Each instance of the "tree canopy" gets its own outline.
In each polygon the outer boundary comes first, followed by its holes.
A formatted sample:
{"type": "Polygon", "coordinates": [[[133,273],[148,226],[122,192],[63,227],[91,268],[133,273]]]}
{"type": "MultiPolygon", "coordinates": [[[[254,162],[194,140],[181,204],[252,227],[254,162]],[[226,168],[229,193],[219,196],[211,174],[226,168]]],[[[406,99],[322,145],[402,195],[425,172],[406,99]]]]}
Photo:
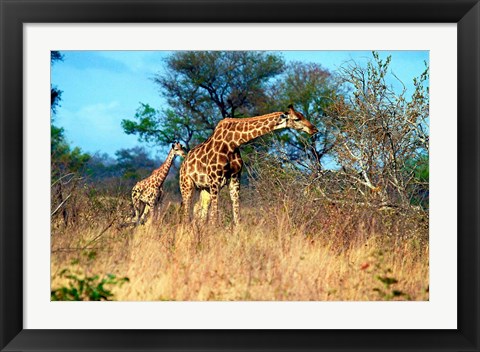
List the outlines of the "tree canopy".
{"type": "Polygon", "coordinates": [[[407,97],[407,90],[401,81],[404,88],[399,93],[387,81],[388,76],[398,79],[390,70],[391,57],[382,60],[377,52],[373,52],[373,59],[365,67],[353,62],[348,63],[341,68],[339,74],[343,84],[349,87],[351,93],[340,97],[329,107],[328,112],[330,116],[331,130],[337,142],[332,151],[336,161],[353,190],[358,194],[378,197],[383,202],[406,205],[410,203],[413,195],[410,191],[413,185],[425,182],[425,174],[428,179],[428,134],[429,104],[428,83],[429,71],[427,66],[422,74],[413,81],[415,89],[411,97],[407,97]]]}
{"type": "Polygon", "coordinates": [[[302,135],[297,132],[293,133],[287,130],[281,133],[279,138],[286,144],[288,153],[290,158],[298,159],[301,154],[303,156],[306,146],[309,152],[310,157],[314,159],[315,163],[321,164],[323,158],[333,147],[335,140],[330,131],[328,121],[329,117],[326,110],[335,100],[340,91],[339,85],[334,75],[319,64],[315,63],[293,62],[287,65],[285,71],[281,76],[277,78],[277,83],[271,86],[269,101],[271,105],[270,110],[275,111],[283,109],[290,104],[295,104],[296,109],[302,112],[306,118],[316,126],[320,131],[314,138],[305,139],[302,135]]]}
{"type": "Polygon", "coordinates": [[[268,98],[267,92],[273,78],[283,72],[285,68],[284,60],[278,55],[264,52],[246,51],[191,51],[189,52],[177,52],[166,58],[164,72],[158,73],[154,78],[154,82],[159,86],[161,94],[167,101],[168,106],[159,110],[153,109],[150,105],[142,103],[132,120],[122,120],[122,126],[127,134],[137,134],[141,140],[161,144],[168,144],[176,140],[182,141],[188,149],[201,142],[208,137],[221,119],[227,117],[253,116],[264,113],[268,98]]]}

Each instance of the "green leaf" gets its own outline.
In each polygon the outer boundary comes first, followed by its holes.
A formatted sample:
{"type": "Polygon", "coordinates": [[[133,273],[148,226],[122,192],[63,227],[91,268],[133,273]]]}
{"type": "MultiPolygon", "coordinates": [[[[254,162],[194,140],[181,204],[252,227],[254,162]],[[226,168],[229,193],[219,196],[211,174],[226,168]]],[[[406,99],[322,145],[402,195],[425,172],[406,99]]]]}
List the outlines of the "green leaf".
{"type": "Polygon", "coordinates": [[[376,278],[388,287],[393,284],[398,283],[398,279],[397,281],[395,278],[384,276],[377,276],[376,278]]]}

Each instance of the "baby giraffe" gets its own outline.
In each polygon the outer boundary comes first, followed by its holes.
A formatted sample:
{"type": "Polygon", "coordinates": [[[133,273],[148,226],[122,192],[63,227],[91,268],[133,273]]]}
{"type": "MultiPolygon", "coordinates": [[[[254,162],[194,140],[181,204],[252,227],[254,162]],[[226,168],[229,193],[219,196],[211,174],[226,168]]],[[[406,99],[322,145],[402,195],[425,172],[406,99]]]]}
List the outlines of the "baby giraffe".
{"type": "Polygon", "coordinates": [[[185,153],[183,148],[179,142],[174,142],[172,147],[165,161],[158,169],[154,170],[150,176],[138,182],[132,189],[132,200],[135,212],[135,222],[137,226],[140,223],[144,223],[147,216],[151,210],[156,208],[160,201],[160,198],[162,194],[162,187],[174,160],[175,156],[179,155],[185,158],[185,153]]]}

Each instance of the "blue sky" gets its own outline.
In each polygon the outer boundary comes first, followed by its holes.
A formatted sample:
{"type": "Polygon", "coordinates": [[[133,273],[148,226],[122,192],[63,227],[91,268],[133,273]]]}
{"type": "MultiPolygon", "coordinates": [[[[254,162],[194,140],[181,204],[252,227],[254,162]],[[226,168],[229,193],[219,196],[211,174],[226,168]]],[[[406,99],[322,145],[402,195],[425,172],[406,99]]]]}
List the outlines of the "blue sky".
{"type": "MultiPolygon", "coordinates": [[[[160,95],[158,87],[152,80],[153,75],[162,72],[164,63],[163,59],[172,52],[162,51],[63,51],[64,61],[54,63],[51,70],[51,83],[64,92],[54,121],[56,125],[64,128],[67,138],[71,145],[80,147],[83,151],[92,153],[99,152],[114,156],[115,151],[124,148],[131,148],[140,144],[135,136],[124,134],[120,124],[123,119],[131,119],[140,103],[147,103],[158,109],[163,107],[164,102],[160,95]]],[[[348,60],[354,60],[362,65],[372,58],[370,51],[285,51],[281,53],[287,62],[294,61],[315,62],[321,64],[324,68],[334,71],[348,60]]],[[[391,71],[403,81],[409,92],[413,91],[413,78],[418,76],[425,70],[424,61],[428,62],[429,56],[428,51],[379,51],[382,58],[392,54],[391,71]]],[[[160,149],[150,149],[152,156],[159,156],[160,149]]]]}

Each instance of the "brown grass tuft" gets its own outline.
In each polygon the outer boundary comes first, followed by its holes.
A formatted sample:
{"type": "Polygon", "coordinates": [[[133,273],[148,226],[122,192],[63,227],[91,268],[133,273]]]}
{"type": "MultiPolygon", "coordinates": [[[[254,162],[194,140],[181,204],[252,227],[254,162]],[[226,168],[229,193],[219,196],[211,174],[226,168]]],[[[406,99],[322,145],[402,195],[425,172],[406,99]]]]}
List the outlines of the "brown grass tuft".
{"type": "Polygon", "coordinates": [[[125,225],[131,210],[128,199],[98,197],[99,204],[85,200],[79,208],[79,215],[76,224],[52,223],[51,289],[67,285],[67,281],[58,275],[64,268],[83,273],[87,276],[113,274],[119,277],[128,277],[130,281],[120,286],[111,287],[116,300],[136,301],[165,300],[191,301],[208,300],[312,300],[316,301],[333,300],[384,300],[391,299],[428,300],[429,255],[428,236],[428,219],[425,214],[375,210],[363,207],[333,205],[303,196],[301,203],[294,189],[274,194],[262,194],[253,187],[242,190],[242,225],[232,228],[227,191],[221,196],[222,222],[218,227],[182,224],[178,200],[166,197],[156,218],[137,228],[125,225]]]}

